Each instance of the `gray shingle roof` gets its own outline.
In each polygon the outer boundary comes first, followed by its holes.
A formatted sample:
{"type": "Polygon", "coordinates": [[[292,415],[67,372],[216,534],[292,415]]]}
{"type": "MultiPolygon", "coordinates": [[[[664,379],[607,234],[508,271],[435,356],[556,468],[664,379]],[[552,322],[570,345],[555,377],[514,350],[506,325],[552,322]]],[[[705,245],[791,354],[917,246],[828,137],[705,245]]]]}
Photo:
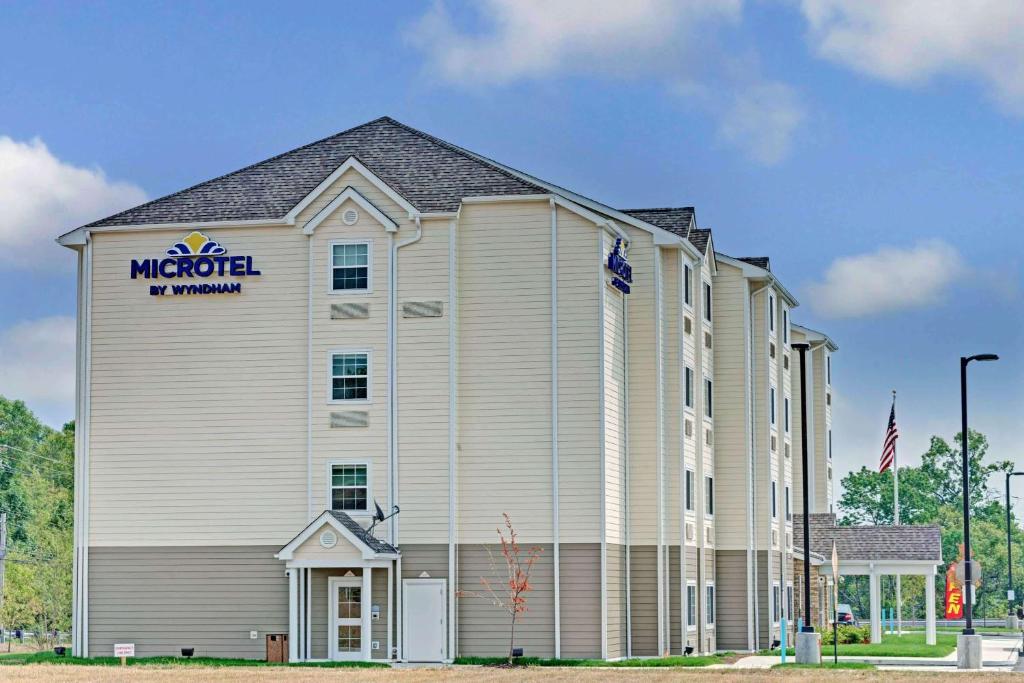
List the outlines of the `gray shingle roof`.
{"type": "Polygon", "coordinates": [[[398,550],[391,545],[375,537],[362,527],[343,511],[331,510],[329,513],[344,526],[376,553],[393,554],[398,554],[398,550]]]}
{"type": "Polygon", "coordinates": [[[404,125],[388,117],[383,117],[326,138],[92,223],[85,227],[156,223],[275,219],[282,217],[350,157],[354,157],[423,213],[456,211],[462,198],[470,196],[536,194],[546,190],[439,139],[404,125]]]}
{"type": "Polygon", "coordinates": [[[770,265],[770,258],[766,256],[759,256],[757,257],[735,257],[739,260],[763,269],[769,271],[771,270],[770,265]]]}
{"type": "Polygon", "coordinates": [[[702,254],[706,254],[707,248],[711,235],[711,229],[691,228],[694,221],[695,212],[693,207],[668,207],[664,208],[626,209],[619,210],[626,214],[643,221],[674,233],[689,240],[702,254]]]}
{"type": "MultiPolygon", "coordinates": [[[[820,554],[830,561],[833,539],[835,540],[840,561],[847,560],[873,561],[877,560],[932,561],[941,563],[941,533],[939,527],[932,525],[870,526],[835,526],[835,515],[813,513],[810,517],[811,545],[812,553],[820,554]]],[[[800,548],[803,544],[803,525],[801,516],[794,516],[794,545],[800,548]]]]}

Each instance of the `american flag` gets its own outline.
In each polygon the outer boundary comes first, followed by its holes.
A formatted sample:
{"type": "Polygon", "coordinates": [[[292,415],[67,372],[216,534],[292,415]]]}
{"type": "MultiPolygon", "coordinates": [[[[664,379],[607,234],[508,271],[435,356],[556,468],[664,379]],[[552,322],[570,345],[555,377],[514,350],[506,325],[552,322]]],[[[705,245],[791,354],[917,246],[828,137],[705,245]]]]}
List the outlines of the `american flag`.
{"type": "Polygon", "coordinates": [[[882,473],[893,466],[896,450],[896,441],[899,435],[896,424],[895,415],[895,403],[893,403],[890,414],[880,461],[879,472],[882,473]]]}

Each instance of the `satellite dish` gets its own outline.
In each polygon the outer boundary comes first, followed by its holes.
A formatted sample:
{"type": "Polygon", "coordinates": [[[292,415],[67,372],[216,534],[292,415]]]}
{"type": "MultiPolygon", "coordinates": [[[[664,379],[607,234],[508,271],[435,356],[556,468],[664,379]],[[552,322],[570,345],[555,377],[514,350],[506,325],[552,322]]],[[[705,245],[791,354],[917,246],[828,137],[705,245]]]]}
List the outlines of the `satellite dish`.
{"type": "Polygon", "coordinates": [[[379,505],[376,501],[374,501],[375,513],[374,517],[376,521],[380,522],[384,521],[385,517],[383,511],[379,505]]]}

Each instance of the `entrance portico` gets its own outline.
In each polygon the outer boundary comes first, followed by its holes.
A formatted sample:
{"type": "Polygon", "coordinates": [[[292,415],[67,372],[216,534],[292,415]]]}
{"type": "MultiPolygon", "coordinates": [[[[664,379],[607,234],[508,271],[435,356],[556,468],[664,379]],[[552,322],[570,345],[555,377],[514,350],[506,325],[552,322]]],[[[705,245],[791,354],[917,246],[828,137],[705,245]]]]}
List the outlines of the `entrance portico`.
{"type": "Polygon", "coordinates": [[[386,659],[391,657],[394,607],[393,574],[395,561],[401,557],[398,549],[376,538],[342,511],[325,511],[277,553],[276,557],[284,561],[289,581],[289,661],[356,660],[386,659]],[[383,609],[378,597],[386,592],[386,605],[383,609]],[[381,647],[378,635],[384,635],[386,650],[381,647]]]}

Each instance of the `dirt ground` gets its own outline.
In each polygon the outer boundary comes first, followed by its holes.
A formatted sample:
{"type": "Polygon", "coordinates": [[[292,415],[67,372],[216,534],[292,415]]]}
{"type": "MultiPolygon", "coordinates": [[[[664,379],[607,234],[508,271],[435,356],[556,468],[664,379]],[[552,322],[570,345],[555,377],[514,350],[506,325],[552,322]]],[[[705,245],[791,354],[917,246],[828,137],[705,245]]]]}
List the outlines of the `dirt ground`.
{"type": "MultiPolygon", "coordinates": [[[[272,669],[249,667],[164,667],[152,666],[128,668],[62,665],[0,666],[0,681],[48,682],[139,681],[145,682],[196,681],[264,683],[269,681],[353,683],[358,682],[436,683],[443,682],[503,683],[508,681],[534,683],[609,681],[659,683],[697,681],[720,683],[772,681],[884,681],[891,683],[905,681],[922,681],[939,677],[966,680],[956,673],[871,671],[759,671],[755,670],[733,671],[698,669],[645,669],[641,670],[560,668],[534,668],[509,671],[489,668],[370,670],[348,669],[272,669]]],[[[975,674],[969,680],[996,679],[1005,674],[975,674]]]]}

